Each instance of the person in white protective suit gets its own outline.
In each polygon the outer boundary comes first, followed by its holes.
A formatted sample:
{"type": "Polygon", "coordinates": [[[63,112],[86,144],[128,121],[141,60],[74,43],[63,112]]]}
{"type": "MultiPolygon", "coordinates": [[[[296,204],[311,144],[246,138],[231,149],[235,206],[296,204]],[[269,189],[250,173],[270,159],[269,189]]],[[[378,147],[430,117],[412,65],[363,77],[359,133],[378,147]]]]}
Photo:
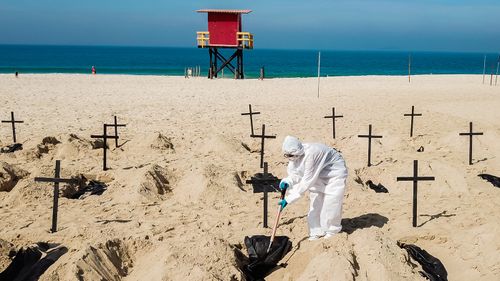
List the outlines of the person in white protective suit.
{"type": "Polygon", "coordinates": [[[342,205],[347,175],[347,169],[343,157],[338,151],[323,144],[315,143],[302,143],[296,138],[288,135],[284,140],[282,149],[285,157],[289,159],[287,171],[289,175],[280,182],[280,189],[287,189],[285,198],[279,202],[283,210],[287,204],[291,204],[298,200],[306,191],[309,191],[310,201],[310,207],[308,215],[309,235],[309,240],[315,240],[321,237],[329,238],[342,230],[341,221],[342,205]]]}

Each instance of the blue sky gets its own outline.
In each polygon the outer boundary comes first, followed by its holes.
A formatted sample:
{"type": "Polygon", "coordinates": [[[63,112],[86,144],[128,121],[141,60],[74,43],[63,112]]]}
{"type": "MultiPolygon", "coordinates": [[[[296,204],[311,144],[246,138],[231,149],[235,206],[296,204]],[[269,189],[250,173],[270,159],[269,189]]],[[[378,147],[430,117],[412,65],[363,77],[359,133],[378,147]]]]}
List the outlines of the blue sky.
{"type": "Polygon", "coordinates": [[[185,0],[90,0],[81,1],[60,0],[0,0],[0,44],[45,44],[90,45],[165,46],[195,47],[195,31],[206,30],[206,15],[193,12],[201,8],[220,8],[253,9],[252,13],[244,16],[244,30],[254,33],[256,48],[358,50],[454,51],[500,52],[500,0],[338,0],[254,0],[250,1],[236,0],[189,1],[185,0]]]}

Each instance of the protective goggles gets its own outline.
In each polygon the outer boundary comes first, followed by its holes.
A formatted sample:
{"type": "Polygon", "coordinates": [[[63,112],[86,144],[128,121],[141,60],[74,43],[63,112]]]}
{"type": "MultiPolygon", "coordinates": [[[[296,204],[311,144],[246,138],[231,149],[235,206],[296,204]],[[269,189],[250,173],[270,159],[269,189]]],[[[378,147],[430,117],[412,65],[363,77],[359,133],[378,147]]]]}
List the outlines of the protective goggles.
{"type": "Polygon", "coordinates": [[[285,153],[284,156],[286,158],[290,159],[290,160],[298,158],[298,155],[291,154],[289,153],[285,153]]]}

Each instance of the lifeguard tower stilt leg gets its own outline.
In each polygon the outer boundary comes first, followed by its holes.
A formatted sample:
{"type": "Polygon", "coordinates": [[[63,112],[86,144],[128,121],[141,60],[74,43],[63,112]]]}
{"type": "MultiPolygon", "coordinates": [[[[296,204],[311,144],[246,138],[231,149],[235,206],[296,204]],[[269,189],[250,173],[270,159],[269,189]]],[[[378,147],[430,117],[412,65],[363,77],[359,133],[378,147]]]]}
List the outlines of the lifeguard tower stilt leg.
{"type": "Polygon", "coordinates": [[[225,68],[229,69],[233,74],[236,79],[244,79],[243,58],[243,49],[241,48],[236,49],[234,53],[228,58],[224,57],[218,50],[218,48],[209,47],[209,51],[210,63],[209,69],[210,69],[208,76],[210,79],[218,77],[218,73],[222,71],[225,68]],[[232,63],[235,58],[236,60],[236,68],[232,63]],[[220,61],[220,67],[219,64],[220,61]]]}

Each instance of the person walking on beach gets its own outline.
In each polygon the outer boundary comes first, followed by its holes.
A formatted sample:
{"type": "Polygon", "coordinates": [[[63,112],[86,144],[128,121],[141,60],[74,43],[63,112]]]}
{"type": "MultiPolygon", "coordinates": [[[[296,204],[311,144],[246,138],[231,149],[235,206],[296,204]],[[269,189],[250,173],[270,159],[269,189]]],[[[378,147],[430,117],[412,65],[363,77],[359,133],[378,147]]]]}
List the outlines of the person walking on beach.
{"type": "Polygon", "coordinates": [[[94,76],[96,73],[96,71],[95,66],[92,66],[91,71],[94,76]]]}
{"type": "Polygon", "coordinates": [[[347,169],[343,157],[338,151],[323,144],[317,143],[302,143],[296,138],[288,135],[283,142],[282,150],[289,163],[287,168],[288,176],[281,181],[279,187],[287,190],[286,197],[278,202],[282,209],[298,200],[304,192],[309,191],[310,203],[310,207],[308,215],[309,235],[309,240],[318,240],[320,237],[329,238],[342,230],[341,221],[342,205],[347,175],[347,169]]]}

